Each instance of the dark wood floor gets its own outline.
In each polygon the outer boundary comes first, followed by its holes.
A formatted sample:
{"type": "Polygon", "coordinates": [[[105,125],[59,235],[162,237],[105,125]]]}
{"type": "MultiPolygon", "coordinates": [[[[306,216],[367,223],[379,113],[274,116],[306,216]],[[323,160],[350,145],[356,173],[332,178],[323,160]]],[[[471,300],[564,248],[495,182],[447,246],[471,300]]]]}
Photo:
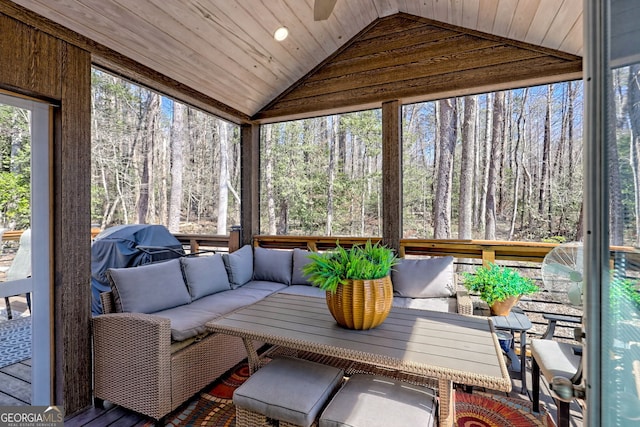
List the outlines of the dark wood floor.
{"type": "MultiPolygon", "coordinates": [[[[107,403],[105,409],[89,408],[76,414],[73,414],[65,419],[65,426],[71,427],[82,426],[108,426],[127,427],[142,426],[151,424],[155,421],[141,415],[107,403]]],[[[0,406],[6,405],[15,406],[28,405],[30,401],[30,361],[26,361],[0,369],[0,406]]],[[[554,419],[556,406],[550,396],[548,386],[543,381],[541,388],[541,399],[549,410],[554,419]]],[[[583,427],[582,409],[576,402],[571,405],[572,427],[583,427]]],[[[521,383],[519,379],[514,378],[512,391],[510,397],[529,399],[527,395],[520,394],[521,383]]],[[[531,384],[530,370],[527,369],[528,384],[531,384]]],[[[514,373],[514,377],[518,375],[514,373]]]]}
{"type": "MultiPolygon", "coordinates": [[[[65,426],[75,427],[80,426],[97,426],[132,427],[153,424],[154,420],[128,410],[106,403],[105,409],[89,408],[76,414],[72,414],[65,419],[65,426]]],[[[29,405],[31,400],[31,361],[27,360],[0,369],[0,406],[20,406],[29,405]]],[[[541,385],[541,399],[549,410],[554,419],[556,407],[551,397],[547,384],[543,381],[541,385]]],[[[571,405],[572,427],[583,427],[583,412],[581,407],[575,402],[571,405]]],[[[521,383],[518,373],[513,373],[513,387],[509,397],[529,399],[528,395],[520,393],[521,383]]],[[[27,309],[25,298],[12,298],[11,305],[15,315],[19,315],[27,309]]],[[[530,389],[531,383],[530,365],[527,370],[527,383],[530,389]]],[[[4,301],[0,298],[0,312],[4,307],[4,301]]],[[[4,314],[0,321],[5,321],[4,314]]]]}

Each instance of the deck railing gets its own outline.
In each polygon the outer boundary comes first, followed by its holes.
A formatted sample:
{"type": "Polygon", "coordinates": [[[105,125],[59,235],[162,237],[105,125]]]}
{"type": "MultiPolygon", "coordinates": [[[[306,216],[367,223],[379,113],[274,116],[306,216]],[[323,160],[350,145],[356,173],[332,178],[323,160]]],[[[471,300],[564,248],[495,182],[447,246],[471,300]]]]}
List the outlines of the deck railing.
{"type": "MultiPolygon", "coordinates": [[[[542,286],[541,265],[544,257],[558,244],[535,242],[474,240],[401,239],[399,252],[400,256],[454,256],[458,272],[473,270],[473,266],[490,262],[508,265],[516,268],[542,286]]],[[[375,243],[380,241],[381,237],[290,236],[256,235],[253,239],[254,246],[270,248],[289,249],[297,248],[321,251],[334,248],[338,242],[343,248],[365,243],[368,239],[375,243]]],[[[544,313],[559,314],[582,315],[580,310],[562,303],[566,296],[564,293],[544,289],[533,297],[524,296],[519,303],[519,307],[524,310],[532,322],[533,328],[531,332],[533,336],[541,336],[546,328],[547,322],[543,317],[544,313]]],[[[570,342],[573,338],[573,327],[576,325],[559,323],[555,336],[570,342]]],[[[479,306],[484,304],[474,297],[474,303],[479,306]]]]}
{"type": "MultiPolygon", "coordinates": [[[[542,285],[540,267],[545,255],[558,244],[548,243],[477,240],[401,239],[400,244],[400,256],[454,256],[458,271],[470,270],[475,265],[482,263],[495,262],[509,265],[516,268],[542,285]]],[[[364,244],[367,240],[380,241],[380,237],[293,236],[256,235],[253,239],[254,246],[285,249],[302,248],[317,251],[327,250],[335,247],[337,243],[346,248],[356,244],[364,244]]],[[[528,314],[534,325],[533,334],[538,335],[544,331],[547,322],[541,316],[545,313],[581,315],[581,311],[561,303],[562,297],[549,290],[544,289],[532,297],[523,297],[518,305],[528,314]]],[[[241,246],[240,230],[235,229],[228,235],[188,234],[173,234],[191,254],[204,249],[212,249],[219,252],[232,252],[241,246]]],[[[572,325],[566,325],[557,329],[557,336],[569,340],[573,335],[572,325]]],[[[2,241],[18,241],[23,231],[5,231],[2,237],[2,241]]],[[[615,247],[615,251],[631,251],[633,248],[615,247]]],[[[92,239],[101,231],[94,227],[91,232],[92,239]]]]}

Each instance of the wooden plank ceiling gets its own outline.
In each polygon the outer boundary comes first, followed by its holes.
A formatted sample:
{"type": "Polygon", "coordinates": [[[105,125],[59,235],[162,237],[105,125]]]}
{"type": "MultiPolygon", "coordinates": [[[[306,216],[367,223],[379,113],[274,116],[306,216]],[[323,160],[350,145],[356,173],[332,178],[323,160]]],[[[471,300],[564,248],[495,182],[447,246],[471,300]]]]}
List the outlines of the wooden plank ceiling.
{"type": "MultiPolygon", "coordinates": [[[[192,0],[186,1],[138,0],[13,0],[18,4],[115,52],[165,76],[176,85],[189,88],[219,102],[227,118],[235,112],[239,122],[251,117],[264,121],[379,105],[384,100],[395,98],[406,100],[434,99],[440,95],[473,92],[473,88],[519,86],[513,81],[553,81],[563,74],[575,77],[582,52],[582,0],[338,0],[329,20],[313,20],[313,0],[192,0]],[[282,25],[289,27],[290,35],[283,43],[273,40],[273,30],[282,25]]],[[[110,63],[97,48],[93,53],[95,62],[108,67],[110,63]]]]}

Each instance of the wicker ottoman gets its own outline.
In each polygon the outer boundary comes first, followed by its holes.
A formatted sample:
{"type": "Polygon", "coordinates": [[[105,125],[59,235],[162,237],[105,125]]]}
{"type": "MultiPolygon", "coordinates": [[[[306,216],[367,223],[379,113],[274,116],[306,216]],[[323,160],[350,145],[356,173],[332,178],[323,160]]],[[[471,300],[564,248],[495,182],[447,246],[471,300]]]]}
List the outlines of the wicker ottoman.
{"type": "Polygon", "coordinates": [[[437,411],[436,392],[431,389],[380,376],[361,374],[355,374],[347,380],[344,385],[333,398],[320,417],[319,427],[386,427],[394,425],[401,426],[417,426],[426,427],[435,425],[437,411]]]}
{"type": "Polygon", "coordinates": [[[267,418],[278,420],[280,427],[298,426],[307,427],[314,425],[317,417],[333,393],[341,384],[344,373],[340,369],[300,359],[288,358],[275,359],[257,371],[243,384],[234,392],[233,401],[236,407],[236,426],[241,427],[269,426],[267,418]]]}

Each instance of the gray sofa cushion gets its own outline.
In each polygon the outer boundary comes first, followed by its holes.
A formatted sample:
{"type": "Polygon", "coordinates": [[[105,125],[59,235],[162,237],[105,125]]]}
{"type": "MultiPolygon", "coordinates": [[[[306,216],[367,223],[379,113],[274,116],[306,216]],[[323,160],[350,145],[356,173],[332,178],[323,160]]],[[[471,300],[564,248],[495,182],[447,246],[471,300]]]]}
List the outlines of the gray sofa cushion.
{"type": "Polygon", "coordinates": [[[253,256],[253,279],[263,281],[279,282],[287,285],[291,284],[292,268],[292,251],[263,248],[255,246],[253,256]]]}
{"type": "Polygon", "coordinates": [[[288,286],[280,282],[262,281],[256,280],[252,280],[244,285],[241,290],[252,290],[256,292],[267,292],[267,295],[277,292],[284,289],[288,289],[288,286]]]}
{"type": "Polygon", "coordinates": [[[207,295],[231,289],[224,263],[220,254],[215,254],[210,256],[190,257],[185,257],[180,259],[188,288],[193,301],[207,295]]]}
{"type": "Polygon", "coordinates": [[[233,402],[239,408],[243,408],[277,420],[284,421],[299,426],[310,426],[314,421],[333,392],[343,379],[343,371],[337,368],[301,359],[287,358],[275,359],[259,370],[252,374],[250,378],[234,391],[233,402]]]}
{"type": "Polygon", "coordinates": [[[251,280],[253,276],[253,252],[250,245],[246,245],[234,252],[229,254],[223,254],[223,259],[232,290],[245,284],[251,280]]]}
{"type": "Polygon", "coordinates": [[[414,385],[385,377],[362,374],[355,374],[348,379],[346,383],[333,398],[320,417],[319,427],[349,427],[353,426],[384,427],[393,425],[404,426],[434,426],[436,419],[436,392],[431,389],[414,385]]]}
{"type": "Polygon", "coordinates": [[[169,318],[171,322],[171,336],[173,341],[182,341],[196,336],[203,333],[207,332],[205,325],[207,322],[245,306],[252,304],[265,297],[257,292],[254,296],[251,292],[242,292],[242,288],[237,290],[220,292],[206,296],[195,301],[190,304],[167,309],[159,312],[153,313],[159,316],[169,318]]]}
{"type": "Polygon", "coordinates": [[[447,256],[445,257],[440,257],[421,259],[411,259],[403,258],[399,260],[398,264],[393,267],[391,277],[394,289],[394,294],[398,296],[415,298],[448,297],[455,293],[453,264],[453,256],[447,256]]]}
{"type": "Polygon", "coordinates": [[[415,309],[436,311],[445,312],[456,313],[458,308],[457,305],[457,301],[456,297],[446,297],[414,298],[394,296],[392,304],[393,307],[398,307],[415,309]]]}
{"type": "Polygon", "coordinates": [[[293,261],[292,276],[291,285],[312,285],[309,280],[309,276],[304,274],[302,271],[302,268],[312,261],[307,257],[310,253],[309,251],[296,248],[293,251],[293,261]]]}
{"type": "Polygon", "coordinates": [[[206,332],[205,324],[209,321],[259,301],[265,298],[280,289],[287,288],[283,283],[251,281],[241,287],[234,290],[223,291],[205,296],[187,305],[168,309],[154,314],[171,319],[171,333],[173,341],[182,341],[206,332]]]}
{"type": "Polygon", "coordinates": [[[191,303],[191,297],[183,278],[179,259],[174,259],[169,261],[128,268],[113,268],[108,270],[109,277],[116,307],[116,311],[121,312],[152,313],[165,309],[191,303]]]}

